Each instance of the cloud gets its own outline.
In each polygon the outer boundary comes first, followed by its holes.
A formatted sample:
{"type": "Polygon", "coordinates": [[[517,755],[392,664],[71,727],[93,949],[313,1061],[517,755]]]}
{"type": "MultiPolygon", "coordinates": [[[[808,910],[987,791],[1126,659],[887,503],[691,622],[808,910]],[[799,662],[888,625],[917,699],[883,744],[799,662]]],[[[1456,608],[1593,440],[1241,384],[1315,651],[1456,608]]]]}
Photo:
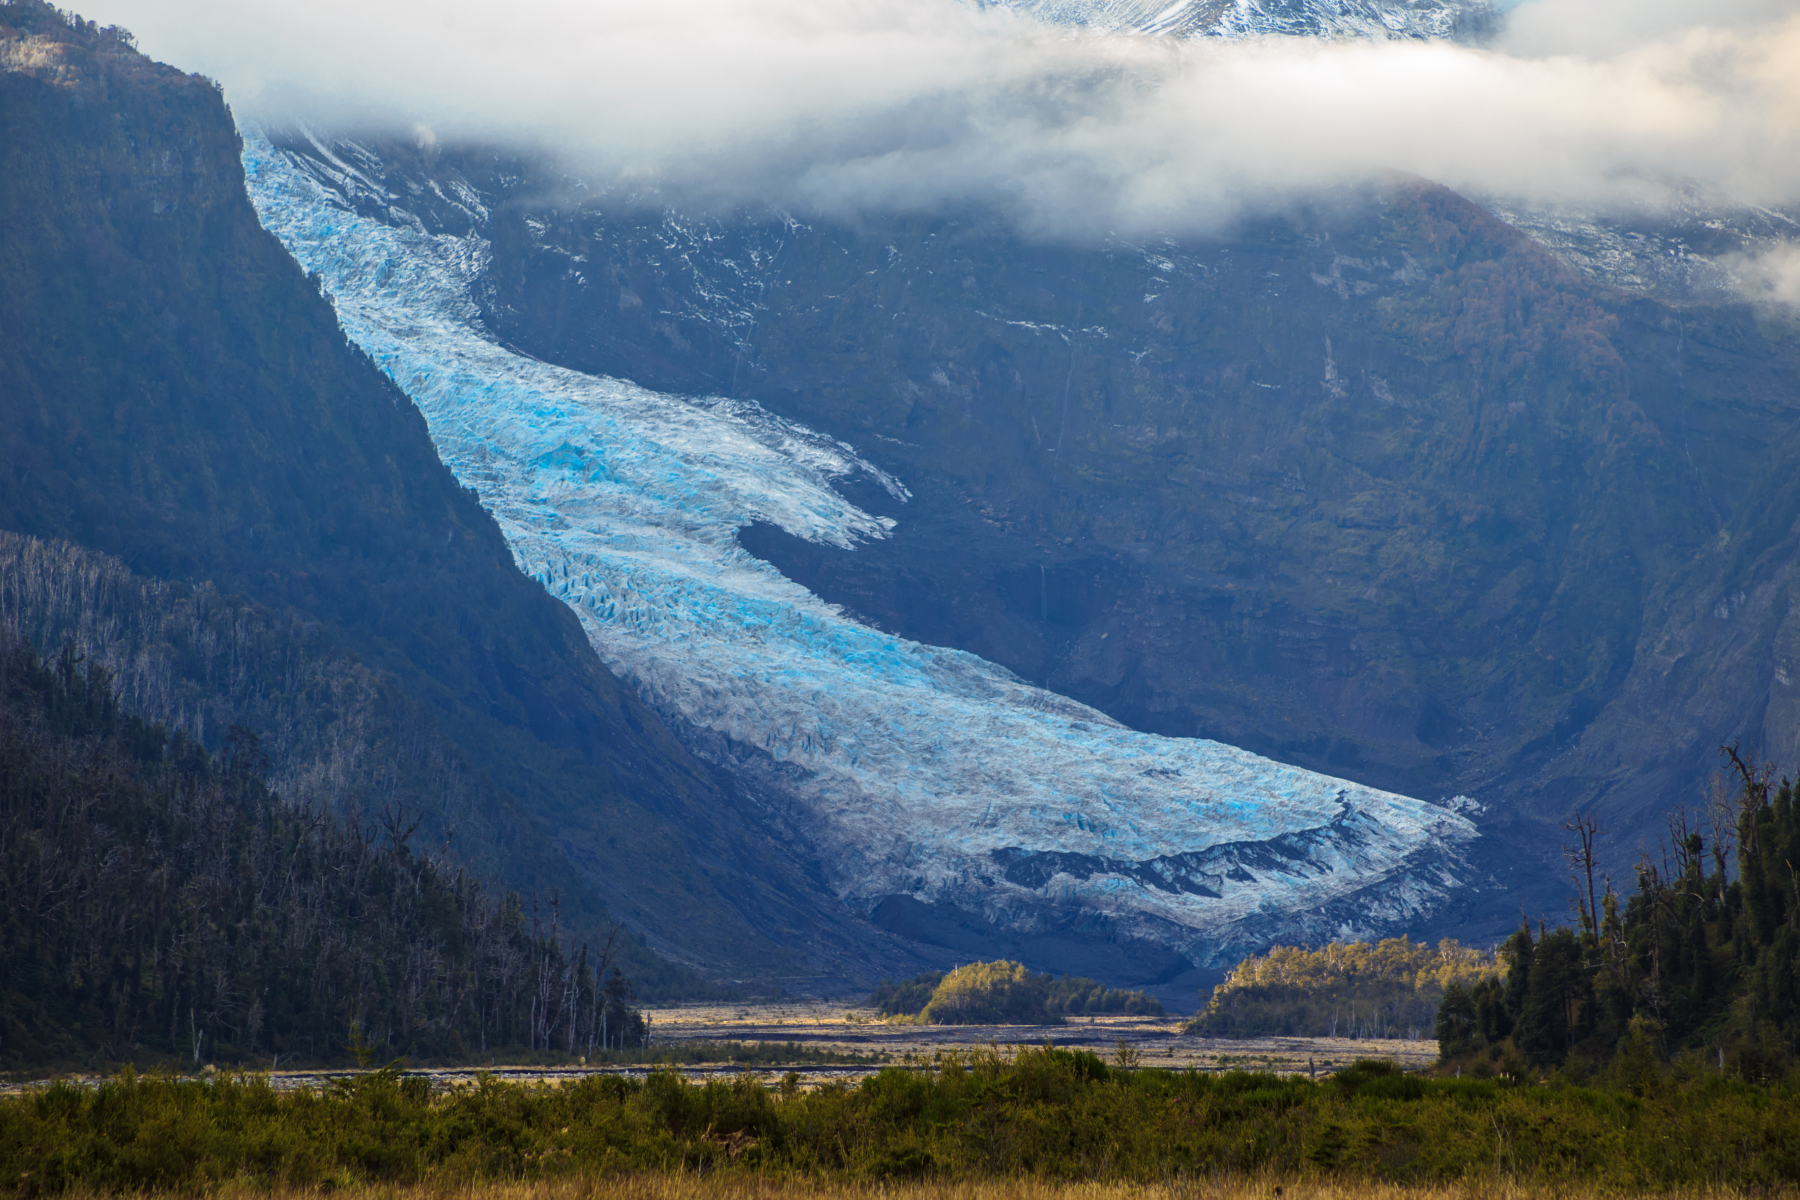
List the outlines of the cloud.
{"type": "Polygon", "coordinates": [[[1783,305],[1800,310],[1800,246],[1791,244],[1772,248],[1756,256],[1739,256],[1726,259],[1722,264],[1736,280],[1739,293],[1751,301],[1783,305]]]}
{"type": "Polygon", "coordinates": [[[1374,44],[1282,39],[1237,43],[1084,35],[959,0],[516,0],[504,5],[446,0],[429,7],[391,0],[93,0],[85,15],[134,28],[148,53],[220,79],[239,114],[264,121],[299,117],[345,132],[430,130],[440,142],[498,141],[555,154],[592,185],[650,185],[698,201],[768,200],[794,208],[845,213],[976,201],[1003,206],[1031,228],[1055,232],[1210,228],[1252,203],[1384,170],[1409,171],[1472,193],[1604,207],[1661,203],[1694,180],[1743,202],[1780,205],[1800,198],[1800,16],[1774,0],[1531,0],[1515,9],[1503,39],[1491,48],[1412,42],[1374,44]]]}
{"type": "Polygon", "coordinates": [[[1795,14],[1793,0],[1715,0],[1702,4],[1689,0],[1527,0],[1512,10],[1498,45],[1508,53],[1532,56],[1579,54],[1591,56],[1607,56],[1700,27],[1741,32],[1780,22],[1795,14]]]}

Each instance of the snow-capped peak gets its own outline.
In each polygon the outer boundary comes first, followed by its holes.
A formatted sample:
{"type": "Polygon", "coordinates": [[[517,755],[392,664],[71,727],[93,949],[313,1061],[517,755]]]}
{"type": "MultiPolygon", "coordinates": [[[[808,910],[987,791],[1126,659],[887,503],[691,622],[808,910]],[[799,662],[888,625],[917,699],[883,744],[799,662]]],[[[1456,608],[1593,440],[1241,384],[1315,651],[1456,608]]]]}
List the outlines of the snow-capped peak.
{"type": "Polygon", "coordinates": [[[989,0],[990,5],[1028,13],[1050,22],[1110,33],[1139,33],[1159,36],[1241,38],[1273,35],[1314,37],[1332,40],[1473,40],[1492,30],[1497,17],[1489,0],[989,0]]]}

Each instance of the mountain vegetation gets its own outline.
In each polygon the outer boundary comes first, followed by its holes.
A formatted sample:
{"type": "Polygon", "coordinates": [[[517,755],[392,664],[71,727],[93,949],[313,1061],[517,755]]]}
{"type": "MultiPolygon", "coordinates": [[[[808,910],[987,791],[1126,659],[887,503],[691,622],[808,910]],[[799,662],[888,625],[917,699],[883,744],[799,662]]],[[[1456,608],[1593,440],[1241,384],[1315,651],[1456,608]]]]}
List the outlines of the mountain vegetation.
{"type": "Polygon", "coordinates": [[[567,951],[557,900],[530,904],[412,845],[419,824],[402,803],[338,813],[303,799],[287,802],[262,780],[268,761],[254,733],[233,726],[214,755],[187,734],[124,713],[107,670],[80,657],[70,642],[48,663],[26,642],[5,636],[0,643],[0,1059],[10,1069],[91,1061],[346,1061],[354,1056],[461,1058],[498,1052],[628,1047],[642,1043],[647,1027],[616,964],[615,942],[567,951]]]}
{"type": "Polygon", "coordinates": [[[1204,1009],[1187,1025],[1187,1031],[1210,1037],[1323,1036],[1362,1038],[1415,1038],[1431,1036],[1441,1001],[1449,988],[1471,988],[1503,973],[1504,965],[1493,952],[1484,953],[1445,938],[1434,947],[1404,937],[1373,942],[1332,943],[1319,949],[1280,946],[1242,961],[1212,992],[1204,1009]]]}
{"type": "Polygon", "coordinates": [[[886,1069],[860,1082],[803,1088],[792,1074],[776,1090],[752,1073],[694,1084],[675,1071],[589,1077],[554,1087],[485,1082],[437,1092],[427,1077],[379,1071],[317,1091],[277,1092],[261,1077],[207,1082],[125,1076],[88,1088],[65,1083],[0,1099],[0,1187],[16,1194],[198,1194],[227,1188],[382,1189],[419,1182],[460,1193],[475,1184],[567,1179],[588,1193],[609,1177],[679,1181],[686,1196],[706,1174],[739,1184],[728,1195],[758,1194],[787,1177],[874,1187],[915,1178],[956,1183],[961,1197],[979,1180],[1125,1182],[1219,1195],[1232,1181],[1253,1180],[1260,1196],[1299,1180],[1384,1181],[1417,1186],[1464,1180],[1473,1194],[1636,1195],[1707,1189],[1707,1194],[1780,1195],[1800,1173],[1799,1080],[1754,1084],[1693,1065],[1651,1072],[1641,1092],[1488,1080],[1412,1078],[1381,1062],[1358,1063],[1323,1081],[1236,1072],[1220,1075],[1122,1068],[1088,1053],[1048,1047],[943,1054],[925,1071],[886,1069]]]}
{"type": "MultiPolygon", "coordinates": [[[[394,809],[414,815],[420,840],[440,847],[446,861],[487,879],[533,862],[527,881],[545,895],[580,887],[579,875],[529,846],[530,817],[520,804],[477,769],[390,673],[368,669],[321,625],[291,610],[281,614],[205,583],[194,586],[136,576],[115,558],[75,546],[0,531],[0,634],[50,649],[72,644],[89,669],[103,672],[125,714],[156,722],[204,747],[219,748],[234,725],[256,731],[270,789],[342,817],[352,810],[394,809]]],[[[716,983],[649,950],[641,935],[619,940],[617,961],[648,999],[699,998],[726,994],[716,983]]]]}
{"type": "Polygon", "coordinates": [[[870,1003],[887,1017],[914,1017],[926,1023],[955,1025],[1059,1023],[1070,1015],[1126,1014],[1162,1016],[1162,1003],[1140,991],[1109,988],[1093,979],[1035,973],[1013,961],[967,963],[948,973],[928,972],[902,982],[884,981],[871,996],[870,1003]]]}
{"type": "Polygon", "coordinates": [[[1443,1057],[1480,1073],[1560,1066],[1577,1075],[1592,1074],[1615,1060],[1644,1069],[1669,1053],[1707,1051],[1722,1069],[1753,1078],[1784,1075],[1800,1048],[1800,879],[1792,866],[1800,857],[1800,804],[1793,781],[1774,782],[1772,772],[1728,749],[1739,787],[1717,790],[1703,819],[1681,811],[1670,820],[1664,858],[1640,863],[1634,893],[1622,900],[1609,885],[1596,887],[1593,846],[1598,824],[1585,817],[1574,822],[1580,926],[1533,932],[1528,921],[1502,946],[1506,975],[1447,988],[1435,1025],[1443,1057]]]}

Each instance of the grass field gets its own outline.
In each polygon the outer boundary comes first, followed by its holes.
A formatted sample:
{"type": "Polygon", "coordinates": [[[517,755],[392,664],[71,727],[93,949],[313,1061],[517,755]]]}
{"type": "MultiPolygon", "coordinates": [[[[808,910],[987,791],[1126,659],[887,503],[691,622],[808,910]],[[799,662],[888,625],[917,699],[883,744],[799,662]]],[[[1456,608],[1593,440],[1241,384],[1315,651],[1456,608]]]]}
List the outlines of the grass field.
{"type": "MultiPolygon", "coordinates": [[[[1655,1196],[1669,1200],[1744,1200],[1744,1191],[1721,1188],[1685,1189],[1657,1193],[1597,1191],[1591,1188],[1552,1187],[1497,1180],[1411,1188],[1378,1183],[1294,1178],[1184,1179],[1157,1184],[1065,1183],[1024,1180],[921,1183],[843,1183],[818,1180],[660,1174],[453,1186],[373,1187],[335,1192],[336,1200],[1566,1200],[1602,1196],[1655,1196]]],[[[266,1191],[230,1185],[214,1194],[216,1200],[318,1200],[325,1193],[318,1189],[266,1191]]],[[[1786,1200],[1800,1196],[1800,1187],[1755,1192],[1759,1200],[1786,1200]]],[[[104,1200],[96,1194],[73,1193],[70,1200],[104,1200]]]]}
{"type": "Polygon", "coordinates": [[[932,1065],[804,1088],[797,1073],[691,1080],[677,1070],[523,1084],[488,1078],[446,1088],[421,1075],[380,1072],[284,1092],[262,1077],[221,1077],[212,1082],[125,1075],[92,1088],[64,1083],[0,1098],[0,1196],[167,1194],[317,1195],[332,1189],[369,1197],[498,1196],[517,1183],[544,1200],[622,1195],[1267,1196],[1471,1196],[1706,1195],[1707,1186],[1760,1197],[1787,1194],[1800,1178],[1800,1077],[1754,1085],[1694,1056],[1586,1083],[1508,1079],[1419,1079],[1385,1063],[1361,1063],[1315,1082],[1305,1076],[1145,1069],[1062,1048],[975,1049],[932,1065]],[[1078,1181],[1106,1182],[1112,1190],[1068,1188],[1078,1181]]]}

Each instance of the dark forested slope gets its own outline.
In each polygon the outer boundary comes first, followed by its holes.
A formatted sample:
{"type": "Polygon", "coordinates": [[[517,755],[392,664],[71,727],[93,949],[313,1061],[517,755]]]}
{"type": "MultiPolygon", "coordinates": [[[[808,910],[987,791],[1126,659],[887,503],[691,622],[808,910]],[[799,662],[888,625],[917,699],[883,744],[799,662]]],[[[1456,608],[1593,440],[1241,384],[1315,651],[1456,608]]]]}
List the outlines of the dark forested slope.
{"type": "Polygon", "coordinates": [[[388,673],[492,784],[513,796],[529,825],[504,863],[508,879],[533,889],[578,881],[568,909],[598,923],[604,904],[686,959],[737,972],[791,969],[791,948],[846,934],[821,917],[803,870],[753,835],[729,794],[597,660],[572,615],[517,570],[494,523],[437,459],[420,414],[342,335],[330,306],[257,219],[244,191],[236,130],[215,86],[138,56],[125,35],[66,19],[50,6],[27,0],[0,6],[0,529],[68,540],[114,555],[142,575],[203,584],[315,620],[373,670],[388,673]]]}
{"type": "MultiPolygon", "coordinates": [[[[418,828],[418,843],[443,848],[456,865],[491,879],[507,872],[528,876],[541,900],[558,893],[579,899],[588,887],[576,865],[544,851],[539,831],[518,799],[500,789],[440,730],[429,708],[408,695],[391,673],[368,668],[320,624],[291,610],[276,611],[205,583],[193,585],[135,575],[115,558],[75,546],[0,531],[0,635],[52,651],[72,645],[88,670],[102,673],[126,715],[152,721],[201,745],[220,745],[234,725],[256,731],[271,788],[299,803],[340,817],[354,810],[388,814],[418,828]]],[[[634,938],[623,938],[617,960],[645,993],[660,998],[713,991],[702,979],[656,955],[634,938]]],[[[587,933],[598,915],[571,904],[567,915],[587,933]]]]}
{"type": "Polygon", "coordinates": [[[555,912],[494,889],[411,844],[412,827],[397,810],[335,814],[307,803],[285,803],[260,778],[267,761],[253,733],[233,727],[215,756],[186,735],[124,713],[107,670],[80,660],[72,644],[47,663],[25,642],[0,631],[0,1061],[16,1065],[153,1057],[227,1061],[270,1057],[341,1058],[359,1041],[383,1054],[456,1055],[508,1048],[565,1050],[643,1034],[642,1021],[626,1007],[630,988],[584,948],[565,953],[555,912]]]}

